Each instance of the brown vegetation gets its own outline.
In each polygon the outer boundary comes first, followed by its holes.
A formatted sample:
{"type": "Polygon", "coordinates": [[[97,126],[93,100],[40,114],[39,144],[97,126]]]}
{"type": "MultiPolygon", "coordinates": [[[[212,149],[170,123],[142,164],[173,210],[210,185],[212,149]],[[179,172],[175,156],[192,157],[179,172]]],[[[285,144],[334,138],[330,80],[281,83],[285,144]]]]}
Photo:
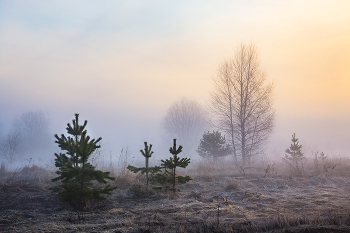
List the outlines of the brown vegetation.
{"type": "Polygon", "coordinates": [[[313,161],[304,161],[304,169],[302,178],[282,162],[274,164],[271,170],[272,163],[256,162],[250,167],[242,167],[244,174],[231,162],[215,163],[203,161],[194,165],[188,173],[194,179],[188,183],[179,186],[181,192],[174,194],[166,192],[147,191],[142,176],[116,170],[111,173],[119,176],[116,181],[121,188],[114,191],[112,196],[102,202],[90,203],[90,210],[85,212],[76,212],[69,206],[59,201],[56,195],[47,189],[52,185],[50,178],[54,177],[54,173],[38,166],[26,166],[15,171],[9,171],[2,165],[0,169],[0,232],[350,232],[350,209],[349,202],[350,180],[350,163],[348,158],[327,158],[327,162],[337,166],[333,169],[326,170],[318,169],[313,161]]]}

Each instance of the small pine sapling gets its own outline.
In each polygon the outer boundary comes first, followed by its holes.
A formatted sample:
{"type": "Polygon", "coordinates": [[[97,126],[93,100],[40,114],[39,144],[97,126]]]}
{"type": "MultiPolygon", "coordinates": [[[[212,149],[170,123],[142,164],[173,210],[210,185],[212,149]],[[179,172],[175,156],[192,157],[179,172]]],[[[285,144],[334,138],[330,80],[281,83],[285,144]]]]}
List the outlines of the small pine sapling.
{"type": "Polygon", "coordinates": [[[73,120],[73,127],[68,122],[66,130],[72,137],[62,134],[60,138],[57,134],[55,134],[56,142],[61,149],[68,152],[64,153],[56,154],[55,165],[59,170],[55,173],[60,175],[52,180],[52,182],[61,181],[60,185],[51,188],[52,192],[57,192],[59,196],[63,201],[67,201],[71,206],[79,210],[85,210],[88,202],[92,200],[104,200],[105,198],[99,195],[104,194],[112,194],[110,193],[118,187],[115,187],[110,186],[105,179],[114,180],[115,178],[109,176],[110,172],[104,172],[96,169],[88,160],[91,154],[100,147],[99,143],[102,139],[101,137],[96,140],[89,137],[85,128],[87,124],[86,120],[83,125],[79,125],[78,119],[80,114],[75,114],[75,120],[73,120]],[[103,185],[93,185],[94,180],[95,182],[103,185]]]}
{"type": "Polygon", "coordinates": [[[126,168],[135,173],[137,173],[141,171],[141,174],[146,174],[146,184],[148,188],[149,179],[149,176],[150,172],[153,176],[156,173],[161,171],[161,167],[156,166],[154,167],[149,167],[149,159],[152,155],[154,153],[152,150],[152,145],[151,143],[148,147],[147,142],[144,142],[145,147],[144,150],[140,149],[141,154],[145,157],[145,167],[142,167],[138,168],[130,165],[126,168]]]}
{"type": "MultiPolygon", "coordinates": [[[[179,190],[177,189],[176,188],[176,183],[183,184],[192,180],[189,175],[183,176],[176,175],[176,169],[177,167],[186,168],[190,162],[190,158],[182,158],[178,157],[178,154],[182,152],[182,148],[184,148],[180,145],[177,149],[176,146],[176,139],[174,139],[173,141],[173,145],[174,146],[169,149],[170,153],[174,156],[168,159],[164,160],[161,160],[161,167],[165,169],[163,174],[159,174],[159,173],[154,176],[154,181],[163,185],[165,185],[165,189],[173,191],[174,192],[179,190]],[[170,184],[171,186],[168,185],[170,184]]],[[[155,187],[155,189],[161,189],[161,187],[155,187]]]]}
{"type": "Polygon", "coordinates": [[[299,161],[303,160],[305,158],[304,155],[301,150],[302,146],[303,145],[299,145],[299,141],[298,140],[295,136],[295,133],[294,133],[291,140],[292,142],[289,148],[288,148],[284,151],[288,154],[285,154],[285,158],[283,158],[283,161],[286,163],[299,173],[300,176],[302,176],[301,170],[299,166],[299,161]]]}

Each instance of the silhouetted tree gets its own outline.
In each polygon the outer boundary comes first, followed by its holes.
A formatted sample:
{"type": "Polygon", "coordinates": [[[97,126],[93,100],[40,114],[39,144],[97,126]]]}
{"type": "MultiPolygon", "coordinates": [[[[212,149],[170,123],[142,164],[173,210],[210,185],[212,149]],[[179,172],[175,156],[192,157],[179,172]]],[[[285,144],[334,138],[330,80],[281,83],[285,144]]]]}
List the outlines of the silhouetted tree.
{"type": "Polygon", "coordinates": [[[294,133],[291,140],[292,142],[289,148],[288,148],[284,151],[288,154],[285,155],[286,159],[290,160],[294,162],[297,162],[305,158],[304,155],[301,150],[302,146],[303,145],[299,145],[299,141],[298,138],[295,137],[295,133],[294,133]]]}
{"type": "Polygon", "coordinates": [[[15,119],[13,124],[14,130],[19,132],[22,142],[24,151],[28,156],[33,157],[35,153],[47,147],[50,142],[48,141],[49,136],[48,132],[49,122],[48,115],[41,111],[27,111],[29,112],[24,112],[15,119]]]}
{"type": "Polygon", "coordinates": [[[232,153],[232,149],[229,144],[226,143],[226,140],[224,135],[223,137],[219,131],[213,131],[211,134],[209,131],[206,133],[204,133],[199,145],[197,151],[200,156],[204,158],[212,158],[210,159],[220,158],[224,157],[232,153]]]}
{"type": "Polygon", "coordinates": [[[295,169],[299,174],[301,177],[301,170],[299,162],[305,158],[304,155],[301,150],[302,146],[303,145],[299,145],[299,141],[298,140],[295,136],[295,133],[294,133],[291,140],[292,142],[289,148],[288,148],[284,151],[288,154],[285,154],[285,158],[283,158],[284,162],[285,162],[295,169]]]}
{"type": "Polygon", "coordinates": [[[66,153],[55,154],[55,166],[60,169],[56,172],[59,176],[53,179],[52,182],[61,180],[61,184],[51,189],[55,192],[58,192],[59,197],[63,200],[69,202],[70,205],[79,210],[83,210],[86,206],[87,202],[91,200],[101,200],[106,199],[100,195],[103,194],[109,194],[118,187],[111,187],[105,179],[114,180],[115,178],[109,176],[110,172],[103,172],[99,170],[95,170],[94,166],[88,162],[89,156],[97,149],[101,146],[97,144],[103,139],[101,137],[96,140],[89,137],[85,128],[87,124],[86,120],[83,125],[79,125],[78,119],[80,114],[75,114],[75,120],[73,120],[73,127],[68,123],[66,128],[67,132],[70,136],[66,137],[63,133],[60,138],[56,133],[55,135],[56,141],[55,141],[62,150],[67,151],[66,153]],[[102,184],[98,188],[95,184],[93,188],[93,181],[102,184]]]}
{"type": "Polygon", "coordinates": [[[23,146],[22,141],[20,134],[18,130],[12,130],[0,143],[0,155],[8,161],[6,162],[12,163],[19,155],[23,150],[23,146]]]}
{"type": "Polygon", "coordinates": [[[237,163],[239,155],[244,165],[249,164],[252,156],[263,154],[263,148],[273,128],[274,119],[275,113],[272,106],[273,83],[266,84],[266,74],[260,70],[257,52],[255,46],[249,45],[241,44],[236,51],[235,55],[232,59],[221,64],[214,79],[214,90],[211,95],[211,109],[214,114],[213,122],[215,127],[230,136],[231,144],[235,160],[237,163]]]}
{"type": "Polygon", "coordinates": [[[208,122],[207,113],[203,107],[198,103],[184,98],[179,101],[175,102],[171,105],[163,119],[162,124],[167,139],[177,138],[182,145],[186,148],[186,152],[192,151],[196,145],[198,141],[208,122]]]}

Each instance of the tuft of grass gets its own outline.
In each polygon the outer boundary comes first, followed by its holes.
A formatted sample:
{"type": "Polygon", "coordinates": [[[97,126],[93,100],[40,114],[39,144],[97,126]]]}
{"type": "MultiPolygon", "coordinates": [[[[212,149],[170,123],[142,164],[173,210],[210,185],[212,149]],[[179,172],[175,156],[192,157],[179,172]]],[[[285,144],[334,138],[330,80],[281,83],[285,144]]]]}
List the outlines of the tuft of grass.
{"type": "Polygon", "coordinates": [[[197,164],[195,170],[194,168],[195,177],[194,175],[195,179],[197,179],[202,180],[208,182],[212,182],[216,179],[214,179],[213,171],[214,173],[214,168],[213,164],[209,161],[204,160],[202,161],[201,161],[197,164]]]}
{"type": "Polygon", "coordinates": [[[338,214],[335,212],[331,211],[323,214],[310,215],[282,214],[278,214],[274,216],[267,220],[265,219],[263,224],[258,225],[262,227],[269,230],[282,229],[299,226],[317,227],[324,226],[336,226],[347,225],[347,222],[350,216],[346,216],[338,214]]]}
{"type": "Polygon", "coordinates": [[[138,179],[137,175],[127,169],[127,166],[132,162],[131,155],[130,151],[129,151],[128,147],[122,149],[120,153],[115,157],[112,152],[110,152],[109,159],[109,163],[105,164],[105,159],[106,159],[104,155],[101,151],[97,151],[93,157],[92,156],[92,161],[95,166],[99,167],[101,170],[110,172],[110,176],[115,177],[115,180],[110,182],[112,186],[116,186],[120,189],[126,189],[130,188],[133,184],[138,183],[138,179]]]}
{"type": "Polygon", "coordinates": [[[238,181],[235,179],[229,179],[225,181],[225,185],[224,190],[227,191],[241,191],[241,189],[239,181],[238,181]]]}
{"type": "Polygon", "coordinates": [[[17,178],[25,181],[26,182],[32,183],[41,184],[51,183],[51,178],[54,177],[54,172],[48,170],[42,167],[36,165],[32,165],[30,166],[24,166],[19,172],[17,178]]]}
{"type": "Polygon", "coordinates": [[[49,170],[45,168],[33,164],[24,166],[17,169],[13,171],[9,171],[4,164],[1,164],[0,169],[0,183],[9,187],[15,186],[20,187],[23,189],[31,189],[34,187],[39,188],[37,187],[44,188],[51,184],[51,180],[54,176],[54,171],[49,170]]]}

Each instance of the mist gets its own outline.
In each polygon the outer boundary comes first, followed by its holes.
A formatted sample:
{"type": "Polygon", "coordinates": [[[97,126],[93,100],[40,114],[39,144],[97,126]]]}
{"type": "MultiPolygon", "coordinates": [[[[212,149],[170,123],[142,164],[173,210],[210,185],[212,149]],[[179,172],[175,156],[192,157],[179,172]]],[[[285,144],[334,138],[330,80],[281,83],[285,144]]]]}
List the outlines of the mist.
{"type": "Polygon", "coordinates": [[[98,1],[0,0],[0,232],[183,232],[350,232],[349,188],[350,184],[350,0],[302,0],[286,1],[268,0],[234,1],[182,0],[172,1],[102,0],[98,1]],[[66,130],[79,113],[79,124],[66,130]]]}
{"type": "MultiPolygon", "coordinates": [[[[173,4],[157,1],[145,3],[130,0],[126,3],[106,1],[100,4],[75,1],[72,5],[64,2],[10,1],[1,1],[0,9],[0,136],[4,137],[10,130],[13,120],[23,112],[41,110],[49,115],[49,132],[52,136],[51,152],[40,156],[52,161],[59,148],[55,144],[53,135],[65,133],[66,124],[71,122],[75,113],[80,113],[80,120],[88,120],[88,134],[94,138],[103,137],[101,150],[107,158],[110,153],[117,154],[124,148],[128,147],[133,157],[138,158],[144,141],[153,144],[155,159],[169,158],[168,150],[173,142],[164,143],[161,121],[170,105],[184,97],[197,101],[208,109],[213,85],[212,80],[220,63],[232,55],[236,46],[241,42],[254,43],[258,47],[259,59],[269,81],[273,81],[275,86],[274,107],[276,111],[276,120],[274,130],[266,147],[266,154],[271,159],[280,159],[289,145],[291,135],[295,132],[303,146],[306,157],[319,150],[331,155],[348,156],[350,150],[347,133],[350,129],[350,83],[349,79],[350,43],[348,1],[342,1],[332,4],[327,1],[310,2],[294,1],[289,3],[253,1],[249,3],[224,1],[214,4],[208,1],[201,3],[182,1],[173,4]]],[[[193,150],[188,156],[200,158],[193,150]]]]}

